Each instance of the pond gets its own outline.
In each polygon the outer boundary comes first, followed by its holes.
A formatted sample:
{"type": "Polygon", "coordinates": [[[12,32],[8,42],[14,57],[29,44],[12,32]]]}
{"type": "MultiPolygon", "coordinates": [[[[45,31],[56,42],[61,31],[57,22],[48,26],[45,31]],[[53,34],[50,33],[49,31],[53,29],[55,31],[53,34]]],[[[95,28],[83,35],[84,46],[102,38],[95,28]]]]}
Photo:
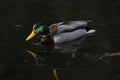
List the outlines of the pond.
{"type": "Polygon", "coordinates": [[[19,1],[13,0],[9,1],[3,0],[5,1],[1,1],[0,10],[1,8],[0,19],[0,26],[1,24],[0,34],[1,38],[0,39],[0,75],[0,80],[28,80],[26,79],[33,80],[89,80],[119,80],[120,78],[120,62],[119,64],[120,58],[120,47],[119,49],[120,43],[120,30],[119,32],[120,26],[119,28],[120,22],[120,11],[119,9],[120,5],[120,1],[118,0],[111,1],[109,0],[53,0],[52,1],[46,0],[33,0],[19,1]],[[37,22],[41,21],[48,26],[54,23],[62,21],[70,21],[72,20],[93,20],[93,26],[96,31],[95,33],[67,43],[62,44],[58,44],[46,46],[40,46],[32,44],[28,44],[25,40],[29,33],[31,32],[33,24],[37,22]]]}

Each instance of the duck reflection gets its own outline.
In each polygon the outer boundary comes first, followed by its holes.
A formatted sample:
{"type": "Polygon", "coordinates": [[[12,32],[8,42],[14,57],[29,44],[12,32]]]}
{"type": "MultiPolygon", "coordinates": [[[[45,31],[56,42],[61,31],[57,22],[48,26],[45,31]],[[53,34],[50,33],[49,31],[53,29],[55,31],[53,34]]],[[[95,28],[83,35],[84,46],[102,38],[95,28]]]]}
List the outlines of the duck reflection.
{"type": "Polygon", "coordinates": [[[42,53],[38,52],[39,53],[35,52],[34,52],[30,50],[26,50],[27,52],[27,53],[31,54],[31,55],[35,60],[35,64],[33,65],[42,67],[49,66],[53,68],[55,67],[60,68],[65,67],[71,64],[72,64],[73,59],[75,58],[75,54],[74,53],[70,54],[66,54],[58,53],[50,54],[46,52],[48,51],[42,51],[42,53]]]}
{"type": "Polygon", "coordinates": [[[29,50],[25,50],[32,55],[37,63],[39,62],[37,61],[44,62],[45,61],[45,57],[42,57],[36,53],[29,50]]]}

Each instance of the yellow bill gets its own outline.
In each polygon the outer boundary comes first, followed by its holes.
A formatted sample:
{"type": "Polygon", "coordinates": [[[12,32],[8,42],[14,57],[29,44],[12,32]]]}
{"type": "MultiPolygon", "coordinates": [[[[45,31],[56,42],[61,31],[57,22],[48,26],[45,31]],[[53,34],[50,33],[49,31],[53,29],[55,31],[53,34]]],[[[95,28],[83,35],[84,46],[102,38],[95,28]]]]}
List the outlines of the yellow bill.
{"type": "Polygon", "coordinates": [[[31,39],[35,36],[36,36],[36,32],[33,30],[30,35],[26,38],[26,42],[27,41],[31,39]]]}

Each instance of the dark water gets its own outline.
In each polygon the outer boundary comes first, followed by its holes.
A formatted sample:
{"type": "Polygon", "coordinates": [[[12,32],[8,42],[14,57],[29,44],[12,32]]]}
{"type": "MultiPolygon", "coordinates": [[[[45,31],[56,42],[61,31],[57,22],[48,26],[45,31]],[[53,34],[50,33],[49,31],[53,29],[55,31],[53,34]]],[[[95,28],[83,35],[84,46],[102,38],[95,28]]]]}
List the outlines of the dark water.
{"type": "Polygon", "coordinates": [[[54,73],[53,75],[53,70],[56,70],[59,80],[120,80],[120,56],[115,56],[109,57],[111,56],[101,57],[105,55],[113,53],[120,52],[120,31],[119,33],[120,27],[120,1],[118,0],[62,0],[24,0],[18,0],[20,1],[14,0],[9,0],[11,1],[3,0],[5,1],[0,1],[0,37],[0,80],[51,80],[55,80],[54,73]],[[87,20],[85,19],[89,19],[94,21],[94,27],[97,31],[96,33],[85,37],[81,39],[64,44],[59,45],[45,46],[35,46],[26,44],[25,39],[30,32],[31,32],[32,26],[35,22],[41,21],[49,25],[53,23],[61,21],[74,20],[87,20]],[[32,53],[35,57],[31,55],[30,51],[32,51],[32,53]]]}

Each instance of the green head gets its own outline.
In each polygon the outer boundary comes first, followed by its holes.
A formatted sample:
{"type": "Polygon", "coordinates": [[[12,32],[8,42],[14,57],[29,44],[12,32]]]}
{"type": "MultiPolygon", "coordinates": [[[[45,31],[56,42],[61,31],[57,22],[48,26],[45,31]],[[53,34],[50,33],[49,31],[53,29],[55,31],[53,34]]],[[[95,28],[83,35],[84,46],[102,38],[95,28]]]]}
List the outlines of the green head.
{"type": "Polygon", "coordinates": [[[33,27],[33,31],[31,33],[26,39],[26,41],[27,41],[31,39],[38,34],[43,35],[47,35],[49,32],[48,27],[47,27],[44,25],[37,25],[36,23],[33,27]]]}

